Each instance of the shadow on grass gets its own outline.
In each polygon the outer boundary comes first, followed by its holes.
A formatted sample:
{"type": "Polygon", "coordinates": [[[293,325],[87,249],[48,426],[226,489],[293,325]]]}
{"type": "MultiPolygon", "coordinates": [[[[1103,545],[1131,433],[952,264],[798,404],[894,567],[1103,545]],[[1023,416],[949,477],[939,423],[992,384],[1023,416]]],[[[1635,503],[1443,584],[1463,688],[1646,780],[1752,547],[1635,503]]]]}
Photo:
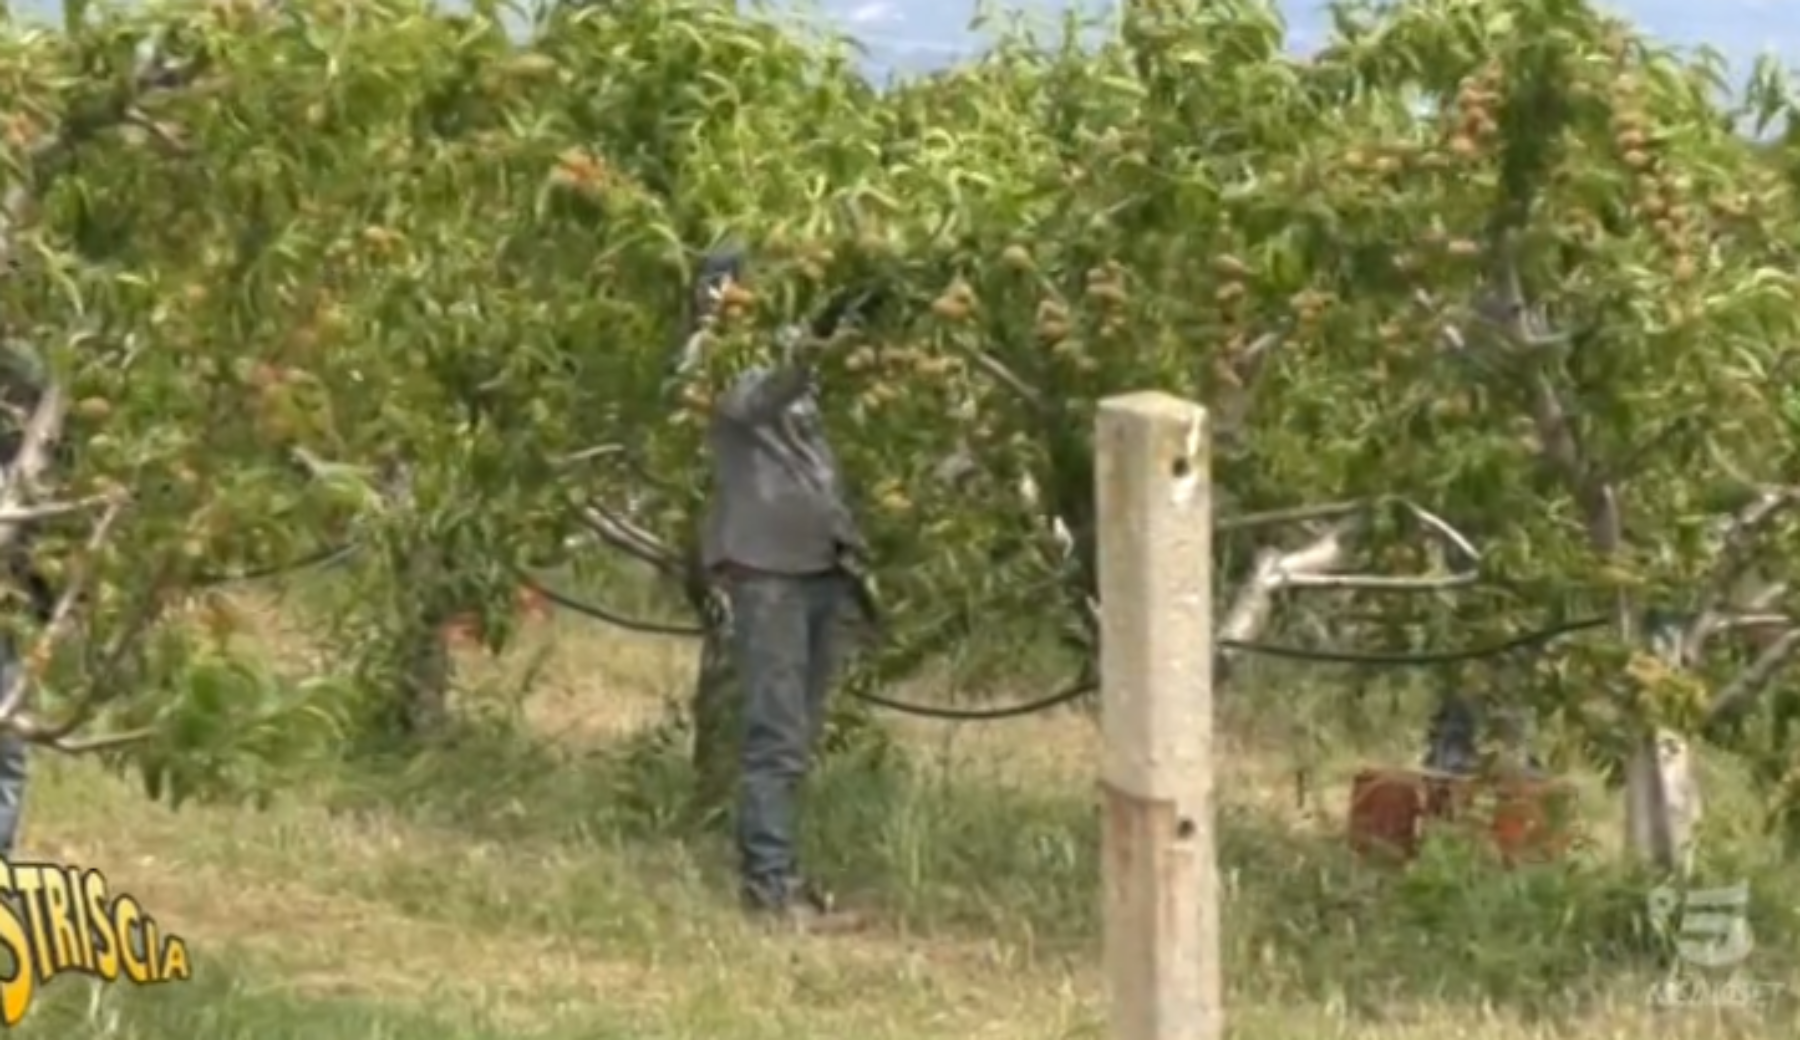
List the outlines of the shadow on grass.
{"type": "MultiPolygon", "coordinates": [[[[1610,995],[1626,980],[1651,978],[1673,965],[1671,937],[1654,929],[1647,908],[1652,879],[1590,858],[1508,872],[1451,840],[1434,843],[1409,871],[1360,865],[1336,838],[1297,832],[1290,824],[1242,807],[1226,806],[1218,822],[1229,983],[1237,1000],[1315,1000],[1378,1020],[1385,1009],[1430,1001],[1507,1007],[1521,1014],[1563,1015],[1610,995]]],[[[807,860],[833,887],[907,931],[997,938],[1036,956],[1095,958],[1099,931],[1099,819],[1096,799],[1088,791],[1028,789],[1000,774],[930,768],[900,760],[877,768],[849,753],[824,764],[809,794],[807,860]]],[[[693,779],[675,740],[646,736],[611,751],[580,754],[557,750],[500,728],[467,731],[456,743],[406,764],[362,771],[336,796],[338,806],[400,813],[419,823],[520,849],[632,846],[649,857],[675,852],[724,898],[731,890],[727,842],[718,831],[696,831],[678,812],[693,779]]],[[[1761,978],[1793,978],[1800,888],[1767,849],[1725,849],[1702,873],[1702,880],[1750,881],[1756,949],[1745,973],[1761,978]]]]}

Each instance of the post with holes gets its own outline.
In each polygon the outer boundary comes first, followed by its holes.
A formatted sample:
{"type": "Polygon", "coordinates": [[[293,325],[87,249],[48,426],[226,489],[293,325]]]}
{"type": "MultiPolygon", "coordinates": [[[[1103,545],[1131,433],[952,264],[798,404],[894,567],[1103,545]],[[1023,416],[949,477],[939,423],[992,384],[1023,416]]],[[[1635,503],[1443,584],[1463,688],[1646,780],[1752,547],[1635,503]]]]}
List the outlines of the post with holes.
{"type": "Polygon", "coordinates": [[[1205,410],[1160,392],[1110,398],[1100,404],[1096,435],[1104,750],[1103,783],[1105,814],[1103,841],[1104,948],[1113,1040],[1222,1040],[1223,1011],[1213,797],[1212,604],[1212,522],[1209,429],[1205,410]]]}

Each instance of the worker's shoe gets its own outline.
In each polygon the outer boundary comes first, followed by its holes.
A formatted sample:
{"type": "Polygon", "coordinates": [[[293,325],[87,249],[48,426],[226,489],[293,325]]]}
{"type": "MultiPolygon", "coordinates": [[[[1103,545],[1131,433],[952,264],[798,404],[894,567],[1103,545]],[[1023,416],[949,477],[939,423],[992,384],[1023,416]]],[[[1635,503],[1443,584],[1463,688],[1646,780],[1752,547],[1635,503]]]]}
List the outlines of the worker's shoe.
{"type": "Polygon", "coordinates": [[[746,886],[744,898],[745,906],[752,918],[774,929],[815,934],[831,934],[861,930],[867,924],[862,915],[837,907],[834,895],[816,885],[799,881],[790,881],[771,893],[759,886],[746,886]]]}

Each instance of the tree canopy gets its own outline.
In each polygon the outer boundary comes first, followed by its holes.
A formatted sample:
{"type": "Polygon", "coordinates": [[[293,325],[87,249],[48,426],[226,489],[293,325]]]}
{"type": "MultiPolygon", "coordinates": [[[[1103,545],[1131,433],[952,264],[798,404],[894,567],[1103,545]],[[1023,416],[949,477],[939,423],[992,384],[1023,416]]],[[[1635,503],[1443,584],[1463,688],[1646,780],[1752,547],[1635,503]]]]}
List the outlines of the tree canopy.
{"type": "Polygon", "coordinates": [[[1792,788],[1787,728],[1800,696],[1769,680],[1800,638],[1734,639],[1781,629],[1800,543],[1787,512],[1796,477],[1796,166],[1786,73],[1754,69],[1739,112],[1721,109],[1722,69],[1670,54],[1580,0],[1425,0],[1339,7],[1330,43],[1308,58],[1285,53],[1279,15],[1257,2],[1136,4],[1100,47],[1020,31],[975,64],[878,92],[860,78],[847,42],[794,36],[729,4],[692,1],[552,7],[520,43],[489,4],[458,16],[414,0],[229,2],[75,11],[65,31],[3,34],[6,336],[41,351],[53,376],[48,406],[21,417],[74,446],[66,466],[15,463],[0,494],[0,529],[18,537],[26,511],[57,515],[32,552],[68,597],[39,654],[54,682],[19,694],[10,723],[42,741],[149,728],[117,753],[163,780],[220,778],[331,717],[306,699],[234,697],[228,653],[167,622],[208,575],[275,564],[354,538],[360,608],[338,622],[352,685],[378,698],[396,648],[453,605],[508,603],[521,571],[567,561],[569,536],[597,524],[678,578],[702,487],[701,418],[720,382],[845,288],[879,287],[892,298],[828,355],[825,412],[867,505],[891,633],[875,664],[895,676],[929,655],[948,611],[967,632],[984,610],[1057,611],[1092,635],[1092,405],[1107,394],[1153,387],[1205,401],[1214,416],[1229,634],[1254,637],[1276,603],[1333,593],[1373,599],[1390,629],[1451,642],[1586,613],[1616,614],[1615,633],[1556,655],[1534,692],[1542,714],[1601,761],[1621,761],[1645,730],[1703,733],[1765,761],[1772,792],[1792,788]],[[692,273],[704,251],[730,238],[748,245],[753,274],[705,335],[699,371],[671,379],[692,273]],[[1074,535],[1066,557],[1040,533],[1053,515],[1074,535]],[[1678,648],[1657,655],[1645,631],[1678,631],[1678,648]],[[1788,130],[1773,144],[1740,133],[1745,122],[1788,130]]]}

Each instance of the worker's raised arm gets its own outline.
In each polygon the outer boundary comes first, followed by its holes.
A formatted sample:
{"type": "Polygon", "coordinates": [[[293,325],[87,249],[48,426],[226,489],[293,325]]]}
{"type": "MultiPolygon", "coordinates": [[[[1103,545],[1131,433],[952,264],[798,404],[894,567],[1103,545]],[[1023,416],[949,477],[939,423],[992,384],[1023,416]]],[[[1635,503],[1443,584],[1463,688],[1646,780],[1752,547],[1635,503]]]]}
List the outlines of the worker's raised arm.
{"type": "Polygon", "coordinates": [[[716,409],[721,416],[739,422],[755,425],[769,422],[808,392],[814,378],[811,366],[806,364],[789,364],[774,368],[757,368],[746,372],[717,400],[716,409]]]}

